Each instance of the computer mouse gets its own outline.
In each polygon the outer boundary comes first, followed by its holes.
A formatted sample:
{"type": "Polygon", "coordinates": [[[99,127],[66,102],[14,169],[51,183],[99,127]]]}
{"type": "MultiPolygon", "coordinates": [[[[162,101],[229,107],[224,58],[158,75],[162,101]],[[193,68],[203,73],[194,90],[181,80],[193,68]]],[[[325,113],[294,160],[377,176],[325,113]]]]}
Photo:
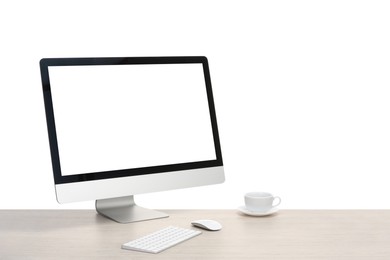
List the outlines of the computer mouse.
{"type": "Polygon", "coordinates": [[[214,220],[194,220],[196,221],[192,221],[191,223],[193,226],[201,228],[206,230],[213,231],[217,231],[221,229],[222,229],[222,225],[218,222],[214,220]]]}

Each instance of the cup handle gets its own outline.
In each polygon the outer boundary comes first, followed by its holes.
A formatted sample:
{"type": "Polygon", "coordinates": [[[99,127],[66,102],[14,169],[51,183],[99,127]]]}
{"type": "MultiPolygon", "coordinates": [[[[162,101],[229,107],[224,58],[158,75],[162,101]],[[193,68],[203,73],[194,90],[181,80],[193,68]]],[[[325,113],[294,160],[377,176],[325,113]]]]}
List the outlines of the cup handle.
{"type": "Polygon", "coordinates": [[[274,202],[276,198],[277,199],[280,201],[276,202],[278,203],[274,205],[271,207],[275,207],[279,205],[280,205],[281,201],[281,198],[278,196],[274,196],[274,202]]]}

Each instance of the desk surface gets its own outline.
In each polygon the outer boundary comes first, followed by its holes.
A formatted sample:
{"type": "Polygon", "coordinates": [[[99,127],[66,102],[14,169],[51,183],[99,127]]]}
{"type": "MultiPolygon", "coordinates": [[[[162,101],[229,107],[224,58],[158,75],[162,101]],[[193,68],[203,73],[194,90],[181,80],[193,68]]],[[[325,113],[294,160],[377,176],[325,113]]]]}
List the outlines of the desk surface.
{"type": "Polygon", "coordinates": [[[251,217],[243,215],[235,210],[165,210],[170,216],[169,218],[128,224],[118,224],[98,215],[92,210],[0,210],[0,259],[17,259],[21,258],[36,259],[164,259],[329,259],[390,259],[390,210],[282,210],[272,216],[264,217],[251,217]],[[217,219],[223,226],[222,231],[212,232],[204,231],[201,235],[158,254],[157,255],[120,249],[121,244],[170,225],[191,228],[190,222],[196,219],[217,219]]]}

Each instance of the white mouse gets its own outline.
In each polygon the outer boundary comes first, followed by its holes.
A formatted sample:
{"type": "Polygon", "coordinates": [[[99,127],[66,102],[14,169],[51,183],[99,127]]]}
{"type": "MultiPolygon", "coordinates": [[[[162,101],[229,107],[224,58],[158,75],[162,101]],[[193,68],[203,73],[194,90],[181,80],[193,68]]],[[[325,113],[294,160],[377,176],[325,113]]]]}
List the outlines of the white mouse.
{"type": "Polygon", "coordinates": [[[192,225],[206,230],[213,231],[217,231],[221,229],[222,229],[222,225],[218,222],[213,220],[196,220],[191,222],[192,225]]]}

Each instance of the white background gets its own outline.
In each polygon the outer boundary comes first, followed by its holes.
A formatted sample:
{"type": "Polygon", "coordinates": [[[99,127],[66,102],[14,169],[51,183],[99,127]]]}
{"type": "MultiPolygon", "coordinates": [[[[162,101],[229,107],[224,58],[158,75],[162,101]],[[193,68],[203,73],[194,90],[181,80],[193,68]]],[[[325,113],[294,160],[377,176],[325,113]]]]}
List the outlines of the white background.
{"type": "Polygon", "coordinates": [[[226,1],[169,1],[74,1],[1,1],[0,6],[0,72],[0,208],[93,208],[93,202],[58,205],[55,198],[38,62],[43,57],[206,55],[209,59],[227,181],[220,185],[143,195],[137,197],[141,205],[157,208],[234,208],[242,204],[244,192],[256,190],[270,191],[282,197],[281,208],[390,208],[389,175],[390,171],[390,4],[386,1],[226,1]]]}

